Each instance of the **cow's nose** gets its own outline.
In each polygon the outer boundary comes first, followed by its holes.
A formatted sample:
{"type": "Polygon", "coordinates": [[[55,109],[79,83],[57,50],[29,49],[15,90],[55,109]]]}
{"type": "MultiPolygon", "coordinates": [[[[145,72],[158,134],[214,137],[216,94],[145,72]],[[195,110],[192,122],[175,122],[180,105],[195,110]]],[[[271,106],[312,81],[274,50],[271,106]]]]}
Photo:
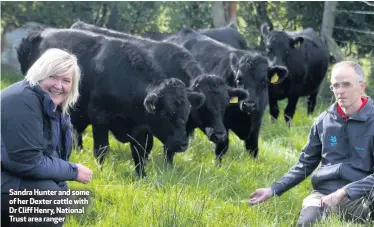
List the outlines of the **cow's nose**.
{"type": "Polygon", "coordinates": [[[240,107],[242,111],[246,113],[250,113],[256,110],[256,103],[252,101],[246,101],[242,103],[240,107]]]}
{"type": "Polygon", "coordinates": [[[217,133],[213,133],[212,138],[213,141],[216,142],[221,142],[225,140],[226,140],[227,134],[224,132],[215,132],[217,133]]]}

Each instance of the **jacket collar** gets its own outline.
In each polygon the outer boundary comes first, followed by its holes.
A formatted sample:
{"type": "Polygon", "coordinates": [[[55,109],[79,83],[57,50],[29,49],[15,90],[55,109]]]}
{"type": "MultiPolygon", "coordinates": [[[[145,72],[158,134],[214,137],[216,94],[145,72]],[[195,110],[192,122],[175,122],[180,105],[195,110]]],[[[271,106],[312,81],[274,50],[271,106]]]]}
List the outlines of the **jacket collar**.
{"type": "MultiPolygon", "coordinates": [[[[350,120],[363,121],[363,122],[368,120],[370,116],[371,116],[374,114],[374,110],[373,101],[370,97],[367,96],[368,100],[365,106],[357,113],[353,115],[348,118],[350,120]]],[[[337,110],[337,102],[336,102],[328,108],[326,112],[333,115],[333,116],[335,120],[340,119],[342,119],[339,114],[337,110]]]]}
{"type": "MultiPolygon", "coordinates": [[[[52,117],[56,116],[55,112],[54,111],[55,106],[52,100],[48,94],[44,91],[42,89],[38,84],[34,86],[30,86],[29,82],[25,80],[25,82],[30,88],[32,90],[38,95],[41,100],[43,104],[43,107],[44,113],[50,117],[52,117]]],[[[55,110],[60,112],[58,113],[62,113],[62,109],[60,105],[55,110]]],[[[64,118],[69,118],[69,116],[65,116],[64,118]]]]}

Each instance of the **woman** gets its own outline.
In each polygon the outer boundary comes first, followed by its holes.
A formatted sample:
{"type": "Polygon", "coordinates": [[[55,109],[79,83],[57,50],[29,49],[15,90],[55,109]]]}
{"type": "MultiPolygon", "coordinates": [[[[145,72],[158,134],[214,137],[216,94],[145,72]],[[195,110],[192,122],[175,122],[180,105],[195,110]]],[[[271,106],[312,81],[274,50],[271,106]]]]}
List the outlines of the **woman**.
{"type": "MultiPolygon", "coordinates": [[[[31,191],[35,189],[56,191],[67,190],[66,181],[76,181],[84,183],[90,182],[93,174],[90,169],[82,165],[69,162],[72,148],[71,143],[71,125],[68,111],[78,100],[79,92],[80,70],[75,56],[59,49],[49,49],[34,63],[28,71],[24,80],[16,83],[8,87],[1,92],[1,153],[2,209],[2,221],[9,221],[9,206],[10,192],[26,190],[31,191]]],[[[26,223],[19,223],[24,227],[26,223]]]]}

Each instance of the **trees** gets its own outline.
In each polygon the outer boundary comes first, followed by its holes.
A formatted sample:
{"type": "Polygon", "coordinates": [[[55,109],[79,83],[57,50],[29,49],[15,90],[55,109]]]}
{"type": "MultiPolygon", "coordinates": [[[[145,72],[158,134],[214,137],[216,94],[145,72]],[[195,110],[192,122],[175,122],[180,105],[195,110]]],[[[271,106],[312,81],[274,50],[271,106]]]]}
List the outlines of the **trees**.
{"type": "Polygon", "coordinates": [[[231,21],[238,24],[239,30],[246,38],[250,48],[263,48],[260,32],[260,25],[265,22],[275,29],[281,29],[290,31],[310,27],[319,32],[329,34],[347,58],[372,57],[374,49],[374,6],[365,2],[326,2],[330,6],[337,5],[329,10],[329,17],[324,14],[325,2],[303,2],[298,1],[262,2],[255,1],[237,2],[227,2],[223,1],[211,2],[182,1],[178,2],[69,2],[62,1],[58,2],[6,2],[1,2],[2,28],[12,27],[11,23],[15,26],[21,26],[30,20],[54,27],[68,27],[79,19],[86,22],[139,35],[143,35],[146,31],[175,33],[183,27],[188,27],[196,29],[203,28],[219,27],[227,24],[231,21]],[[331,19],[333,15],[336,23],[331,23],[331,19]]]}

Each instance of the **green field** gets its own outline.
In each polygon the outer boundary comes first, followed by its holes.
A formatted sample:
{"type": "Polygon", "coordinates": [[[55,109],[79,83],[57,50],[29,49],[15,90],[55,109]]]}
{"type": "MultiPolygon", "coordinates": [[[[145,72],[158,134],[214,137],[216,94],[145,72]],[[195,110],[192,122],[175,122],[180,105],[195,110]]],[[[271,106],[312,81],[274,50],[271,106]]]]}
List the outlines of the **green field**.
{"type": "MultiPolygon", "coordinates": [[[[139,180],[135,173],[129,145],[119,143],[110,135],[111,148],[102,171],[96,163],[92,153],[93,141],[90,127],[84,135],[84,150],[79,152],[74,150],[71,158],[72,162],[82,163],[94,171],[94,178],[92,182],[86,185],[75,182],[69,182],[70,188],[89,190],[92,195],[90,204],[84,215],[78,215],[70,216],[65,225],[69,227],[137,226],[212,226],[216,227],[241,226],[292,226],[296,223],[302,200],[311,191],[310,178],[306,180],[280,197],[275,197],[260,205],[250,206],[244,201],[248,199],[251,192],[260,187],[266,187],[285,173],[292,166],[296,163],[300,152],[306,142],[309,130],[314,120],[330,103],[318,101],[315,113],[310,117],[306,116],[305,101],[300,99],[291,129],[287,129],[282,116],[286,101],[280,102],[281,113],[278,122],[272,123],[267,109],[260,135],[260,150],[258,160],[253,161],[245,151],[243,143],[234,134],[230,134],[230,148],[225,156],[221,167],[215,167],[213,146],[200,131],[196,131],[195,137],[191,139],[189,149],[184,153],[176,154],[173,168],[166,168],[164,164],[162,147],[160,142],[156,140],[155,145],[146,168],[148,178],[144,180],[139,180]]],[[[316,226],[361,226],[356,224],[340,222],[337,217],[330,217],[325,223],[316,226]]],[[[21,78],[3,73],[1,81],[2,89],[21,78]]]]}

